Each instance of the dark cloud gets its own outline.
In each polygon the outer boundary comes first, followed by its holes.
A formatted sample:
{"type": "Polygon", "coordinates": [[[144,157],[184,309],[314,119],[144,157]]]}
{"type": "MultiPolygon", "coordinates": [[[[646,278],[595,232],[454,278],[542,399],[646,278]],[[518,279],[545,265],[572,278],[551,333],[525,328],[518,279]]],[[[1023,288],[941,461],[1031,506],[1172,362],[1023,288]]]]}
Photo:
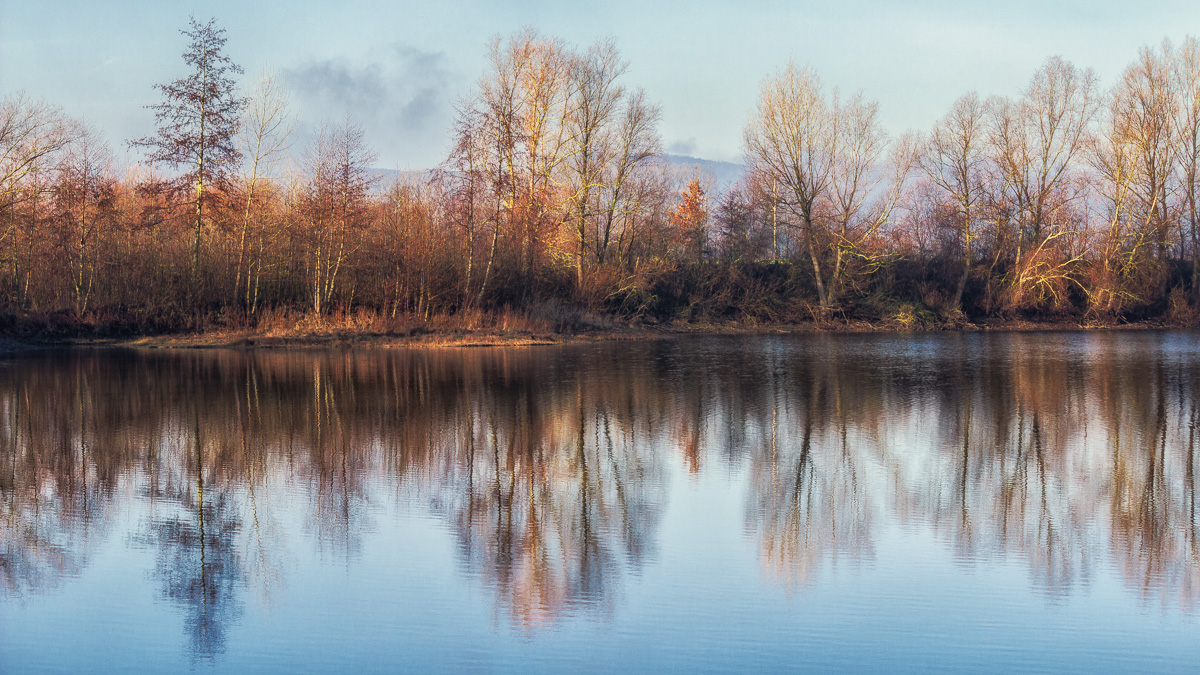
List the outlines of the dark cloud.
{"type": "Polygon", "coordinates": [[[343,57],[312,62],[284,70],[283,74],[301,108],[301,134],[316,127],[323,120],[337,121],[348,115],[363,126],[369,143],[380,154],[380,164],[386,166],[431,166],[439,161],[448,143],[446,135],[452,121],[453,78],[444,53],[422,51],[406,45],[394,45],[369,54],[365,62],[355,62],[343,57]]]}

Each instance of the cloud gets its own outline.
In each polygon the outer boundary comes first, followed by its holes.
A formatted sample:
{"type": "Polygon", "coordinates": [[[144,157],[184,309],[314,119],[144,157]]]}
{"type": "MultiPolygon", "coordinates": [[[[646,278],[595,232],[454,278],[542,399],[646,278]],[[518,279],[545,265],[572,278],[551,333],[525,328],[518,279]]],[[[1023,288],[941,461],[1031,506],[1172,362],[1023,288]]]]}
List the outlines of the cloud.
{"type": "Polygon", "coordinates": [[[454,78],[448,67],[445,53],[427,52],[402,44],[394,44],[387,48],[370,52],[365,62],[355,62],[343,57],[310,62],[293,68],[284,69],[282,73],[301,109],[301,135],[316,128],[323,121],[339,121],[346,115],[364,127],[367,143],[379,152],[381,166],[431,166],[440,161],[448,144],[447,135],[453,117],[452,96],[454,78]]]}
{"type": "Polygon", "coordinates": [[[677,140],[667,145],[666,150],[667,154],[683,156],[696,156],[698,149],[698,143],[696,137],[692,137],[685,140],[677,140]]]}

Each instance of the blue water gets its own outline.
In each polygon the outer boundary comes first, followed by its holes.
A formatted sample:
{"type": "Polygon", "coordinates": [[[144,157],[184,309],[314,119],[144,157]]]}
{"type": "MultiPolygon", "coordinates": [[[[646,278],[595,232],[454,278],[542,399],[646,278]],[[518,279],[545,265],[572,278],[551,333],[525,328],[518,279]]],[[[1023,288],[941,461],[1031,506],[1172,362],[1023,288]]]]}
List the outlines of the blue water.
{"type": "Polygon", "coordinates": [[[744,670],[1194,672],[1200,663],[1200,528],[1195,491],[1197,423],[1200,419],[1200,334],[1181,332],[704,338],[524,348],[348,351],[181,351],[80,350],[18,354],[0,362],[0,672],[278,672],[744,670]]]}

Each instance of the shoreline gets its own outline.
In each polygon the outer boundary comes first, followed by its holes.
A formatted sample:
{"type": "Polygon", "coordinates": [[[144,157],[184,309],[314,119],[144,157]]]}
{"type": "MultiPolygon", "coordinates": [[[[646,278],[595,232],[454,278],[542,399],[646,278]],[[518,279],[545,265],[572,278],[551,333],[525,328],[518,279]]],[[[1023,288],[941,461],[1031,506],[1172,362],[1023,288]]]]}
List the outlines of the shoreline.
{"type": "Polygon", "coordinates": [[[545,346],[593,342],[669,339],[698,336],[751,336],[815,334],[1031,332],[1188,330],[1196,327],[1163,322],[1089,323],[1065,321],[987,320],[977,323],[967,322],[931,328],[857,322],[839,322],[749,325],[723,324],[675,324],[586,329],[574,331],[554,332],[482,329],[476,330],[440,330],[399,333],[380,333],[340,329],[281,331],[232,330],[105,338],[84,337],[48,338],[0,337],[0,353],[47,349],[102,347],[146,349],[338,349],[361,348],[384,349],[409,348],[436,349],[448,348],[545,346]]]}

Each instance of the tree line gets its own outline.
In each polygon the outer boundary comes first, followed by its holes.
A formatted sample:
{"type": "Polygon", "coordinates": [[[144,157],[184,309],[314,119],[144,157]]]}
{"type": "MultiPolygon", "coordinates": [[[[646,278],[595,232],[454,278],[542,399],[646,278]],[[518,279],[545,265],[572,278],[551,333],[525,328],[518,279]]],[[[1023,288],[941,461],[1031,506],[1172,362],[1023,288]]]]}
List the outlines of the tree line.
{"type": "Polygon", "coordinates": [[[659,106],[624,82],[627,65],[611,39],[581,49],[529,29],[490,42],[486,69],[471,93],[457,104],[450,155],[431,172],[386,181],[362,128],[351,117],[324,123],[305,146],[293,142],[295,122],[284,86],[269,73],[248,82],[225,52],[225,33],[215,22],[190,21],[182,78],[157,88],[154,134],[127,142],[145,161],[121,172],[102,133],[59,108],[19,92],[0,102],[0,311],[5,331],[139,333],[346,319],[386,330],[457,316],[470,328],[516,313],[538,326],[562,329],[590,323],[694,320],[742,323],[853,320],[912,327],[951,325],[982,319],[1065,319],[1101,324],[1145,319],[1194,324],[1200,299],[1200,41],[1143,48],[1113,86],[1104,90],[1093,71],[1049,58],[1015,97],[963,95],[928,132],[889,135],[874,100],[825,86],[813,70],[790,63],[766,79],[744,134],[745,175],[730,187],[669,163],[661,150],[659,106]]]}

